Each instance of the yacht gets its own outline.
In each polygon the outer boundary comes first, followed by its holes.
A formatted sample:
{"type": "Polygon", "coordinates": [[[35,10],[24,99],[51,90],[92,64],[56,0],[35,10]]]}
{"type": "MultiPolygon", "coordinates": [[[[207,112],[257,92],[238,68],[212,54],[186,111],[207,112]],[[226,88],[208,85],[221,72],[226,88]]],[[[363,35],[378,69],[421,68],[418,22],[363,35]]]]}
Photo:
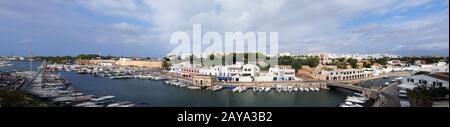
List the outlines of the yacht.
{"type": "Polygon", "coordinates": [[[365,103],[365,102],[356,98],[352,98],[350,97],[346,99],[346,101],[354,103],[361,103],[359,104],[365,103]]]}
{"type": "Polygon", "coordinates": [[[180,89],[182,87],[186,87],[187,85],[183,83],[180,83],[179,85],[180,89]]]}
{"type": "Polygon", "coordinates": [[[339,107],[364,107],[362,105],[351,103],[353,102],[346,101],[346,102],[340,105],[339,107]]]}

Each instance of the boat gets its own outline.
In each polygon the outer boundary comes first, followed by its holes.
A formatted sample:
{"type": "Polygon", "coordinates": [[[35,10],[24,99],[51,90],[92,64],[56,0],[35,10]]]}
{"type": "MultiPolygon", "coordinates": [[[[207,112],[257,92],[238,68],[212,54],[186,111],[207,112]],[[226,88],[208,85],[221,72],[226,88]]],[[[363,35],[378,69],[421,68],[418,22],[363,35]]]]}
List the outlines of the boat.
{"type": "Polygon", "coordinates": [[[266,87],[258,87],[258,92],[263,92],[265,88],[266,87]]]}
{"type": "Polygon", "coordinates": [[[359,97],[363,97],[365,95],[358,93],[354,92],[356,93],[354,93],[352,94],[359,97]]]}
{"type": "Polygon", "coordinates": [[[145,80],[154,79],[154,77],[150,75],[139,75],[137,76],[136,77],[136,78],[145,80]]]}
{"type": "Polygon", "coordinates": [[[269,87],[267,87],[263,90],[266,92],[270,92],[271,88],[269,87]]]}
{"type": "Polygon", "coordinates": [[[191,85],[186,87],[188,87],[188,89],[196,90],[200,90],[202,88],[200,87],[191,85]]]}
{"type": "Polygon", "coordinates": [[[232,89],[232,92],[238,92],[240,88],[241,87],[236,87],[232,89]]]}
{"type": "Polygon", "coordinates": [[[132,104],[132,103],[128,101],[123,101],[125,102],[119,102],[110,104],[105,107],[119,107],[124,105],[128,105],[132,104]]]}
{"type": "Polygon", "coordinates": [[[135,107],[137,105],[133,104],[127,104],[125,105],[121,105],[117,107],[135,107]]]}
{"type": "Polygon", "coordinates": [[[383,85],[388,86],[389,84],[389,82],[385,82],[385,84],[383,85]]]}
{"type": "Polygon", "coordinates": [[[91,100],[95,102],[98,102],[111,99],[115,98],[115,96],[109,95],[110,96],[105,96],[97,98],[92,98],[91,100]]]}
{"type": "Polygon", "coordinates": [[[284,90],[280,87],[278,87],[276,88],[277,92],[282,92],[284,90]]]}
{"type": "Polygon", "coordinates": [[[222,89],[224,87],[220,85],[216,85],[212,87],[212,91],[217,91],[222,89]]]}
{"type": "Polygon", "coordinates": [[[316,87],[314,88],[316,91],[320,91],[320,89],[316,87]]]}
{"type": "Polygon", "coordinates": [[[365,103],[365,102],[356,98],[354,98],[348,97],[346,100],[346,101],[356,103],[362,103],[360,104],[364,103],[365,103]]]}
{"type": "Polygon", "coordinates": [[[290,86],[288,86],[287,89],[288,92],[292,92],[293,90],[294,89],[290,86]]]}
{"type": "Polygon", "coordinates": [[[346,102],[340,105],[339,107],[364,107],[362,105],[351,103],[353,102],[346,101],[346,102]]]}
{"type": "Polygon", "coordinates": [[[180,89],[182,87],[186,87],[187,85],[183,83],[180,83],[179,85],[180,89]]]}
{"type": "Polygon", "coordinates": [[[308,92],[310,91],[309,88],[305,88],[305,91],[308,92]]]}
{"type": "Polygon", "coordinates": [[[165,86],[166,85],[170,84],[170,82],[168,81],[164,81],[165,86]]]}
{"type": "Polygon", "coordinates": [[[360,97],[352,96],[347,98],[352,98],[360,100],[364,102],[370,101],[369,100],[369,98],[362,96],[360,97]]]}
{"type": "Polygon", "coordinates": [[[296,88],[292,89],[296,92],[298,91],[298,88],[296,88]]]}
{"type": "Polygon", "coordinates": [[[312,87],[310,87],[308,88],[312,91],[314,91],[316,90],[312,87]]]}
{"type": "Polygon", "coordinates": [[[237,92],[243,92],[247,90],[247,87],[240,87],[239,91],[237,92]]]}
{"type": "Polygon", "coordinates": [[[301,86],[299,89],[300,91],[304,91],[304,90],[301,86]]]}
{"type": "Polygon", "coordinates": [[[130,79],[133,77],[129,76],[113,76],[115,77],[110,77],[110,79],[130,79]]]}
{"type": "Polygon", "coordinates": [[[97,105],[93,102],[85,102],[81,103],[74,105],[74,107],[85,107],[91,105],[97,105]]]}
{"type": "Polygon", "coordinates": [[[253,89],[253,92],[258,92],[258,88],[256,87],[251,88],[253,89]]]}

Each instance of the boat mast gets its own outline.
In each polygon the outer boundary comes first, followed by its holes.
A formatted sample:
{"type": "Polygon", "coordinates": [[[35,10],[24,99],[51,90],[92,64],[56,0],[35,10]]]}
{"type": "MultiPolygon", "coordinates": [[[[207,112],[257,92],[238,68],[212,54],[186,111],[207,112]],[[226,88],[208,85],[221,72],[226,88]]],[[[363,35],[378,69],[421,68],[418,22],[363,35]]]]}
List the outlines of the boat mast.
{"type": "Polygon", "coordinates": [[[42,83],[41,87],[43,88],[45,86],[45,82],[46,78],[45,79],[46,75],[47,67],[47,62],[45,59],[42,65],[42,71],[41,69],[42,73],[42,83]]]}
{"type": "Polygon", "coordinates": [[[32,72],[33,71],[32,67],[32,63],[33,55],[31,51],[30,50],[30,55],[29,59],[30,63],[30,71],[32,72]]]}

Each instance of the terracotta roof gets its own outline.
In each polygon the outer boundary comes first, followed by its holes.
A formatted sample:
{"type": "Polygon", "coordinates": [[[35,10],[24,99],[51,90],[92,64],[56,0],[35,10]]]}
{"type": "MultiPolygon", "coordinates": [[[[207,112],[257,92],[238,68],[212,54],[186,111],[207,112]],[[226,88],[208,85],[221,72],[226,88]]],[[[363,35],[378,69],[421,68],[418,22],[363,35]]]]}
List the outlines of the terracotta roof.
{"type": "Polygon", "coordinates": [[[426,74],[426,75],[439,79],[447,81],[449,81],[449,73],[439,72],[440,73],[426,74]]]}

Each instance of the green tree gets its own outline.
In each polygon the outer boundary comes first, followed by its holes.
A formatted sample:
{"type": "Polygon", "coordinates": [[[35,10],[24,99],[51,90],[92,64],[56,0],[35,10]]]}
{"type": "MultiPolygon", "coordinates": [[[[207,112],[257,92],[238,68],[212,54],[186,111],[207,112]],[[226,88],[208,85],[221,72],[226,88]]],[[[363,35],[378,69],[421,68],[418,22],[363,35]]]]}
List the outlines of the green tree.
{"type": "Polygon", "coordinates": [[[309,57],[307,58],[308,64],[310,67],[316,67],[320,62],[320,57],[316,56],[311,56],[313,57],[309,57]]]}
{"type": "Polygon", "coordinates": [[[99,55],[91,54],[81,54],[79,55],[75,58],[85,60],[90,59],[94,59],[99,57],[99,55]]]}
{"type": "Polygon", "coordinates": [[[372,64],[369,63],[365,61],[363,63],[364,68],[371,68],[372,64]]]}
{"type": "Polygon", "coordinates": [[[357,60],[352,58],[348,58],[350,59],[347,59],[348,64],[350,64],[352,68],[357,68],[357,60]]]}
{"type": "Polygon", "coordinates": [[[407,94],[411,101],[411,104],[415,106],[420,106],[420,107],[424,106],[428,106],[427,107],[432,105],[432,98],[431,93],[426,86],[420,86],[413,89],[414,90],[409,90],[407,93],[407,94]]]}

